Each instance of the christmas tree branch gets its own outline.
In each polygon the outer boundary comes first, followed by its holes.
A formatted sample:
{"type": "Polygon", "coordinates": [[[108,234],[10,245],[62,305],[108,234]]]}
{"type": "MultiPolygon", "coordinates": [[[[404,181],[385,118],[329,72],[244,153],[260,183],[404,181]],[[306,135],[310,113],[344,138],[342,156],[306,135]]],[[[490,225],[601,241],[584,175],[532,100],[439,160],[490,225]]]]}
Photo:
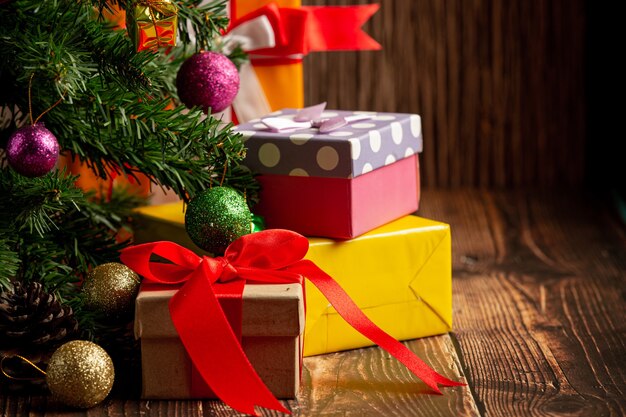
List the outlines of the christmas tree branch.
{"type": "Polygon", "coordinates": [[[20,261],[18,253],[11,249],[15,241],[4,231],[0,231],[0,292],[4,288],[9,288],[9,284],[12,277],[16,275],[20,265],[20,261]]]}
{"type": "MultiPolygon", "coordinates": [[[[209,118],[202,120],[200,111],[187,111],[181,107],[171,110],[165,110],[170,101],[148,102],[138,102],[120,97],[116,105],[111,96],[83,103],[84,107],[78,107],[78,117],[74,120],[57,121],[52,113],[49,118],[50,125],[60,138],[71,137],[71,142],[61,141],[61,145],[69,149],[82,160],[90,161],[92,168],[103,178],[107,178],[111,171],[132,174],[142,172],[154,183],[171,188],[182,198],[190,197],[211,185],[222,181],[223,167],[236,167],[246,154],[240,135],[232,133],[229,126],[222,127],[217,119],[209,118]]],[[[244,182],[229,181],[238,189],[254,191],[252,176],[238,178],[244,182]]]]}
{"type": "Polygon", "coordinates": [[[179,27],[180,39],[184,45],[193,45],[196,51],[201,49],[210,50],[212,49],[214,41],[228,25],[229,20],[225,12],[226,4],[226,0],[217,0],[206,2],[201,5],[197,5],[198,2],[194,0],[179,0],[179,18],[178,23],[179,27]]]}
{"type": "MultiPolygon", "coordinates": [[[[202,1],[196,0],[173,0],[172,3],[176,4],[178,8],[178,25],[179,41],[186,47],[190,47],[197,51],[202,48],[207,50],[212,49],[214,39],[220,36],[222,32],[228,25],[229,20],[225,12],[227,1],[223,0],[202,1]]],[[[141,2],[137,0],[92,0],[92,4],[101,12],[106,9],[112,12],[110,5],[115,4],[125,11],[141,2]]],[[[188,53],[188,48],[183,48],[188,53]]],[[[177,50],[172,52],[177,55],[177,50]]]]}
{"type": "MultiPolygon", "coordinates": [[[[241,136],[210,116],[206,118],[199,110],[177,107],[175,80],[178,69],[185,58],[201,48],[213,50],[220,47],[220,37],[227,25],[225,1],[173,0],[178,7],[179,45],[154,51],[137,51],[124,30],[115,29],[100,13],[111,4],[130,10],[139,0],[14,0],[0,4],[0,147],[4,148],[10,136],[31,120],[40,119],[59,142],[63,154],[83,161],[101,178],[111,180],[117,173],[138,177],[144,173],[151,182],[172,190],[186,199],[213,185],[229,185],[243,191],[252,202],[257,188],[250,172],[239,165],[246,154],[241,136]]],[[[37,178],[27,178],[16,173],[24,157],[7,156],[0,149],[0,287],[8,287],[12,279],[22,282],[39,281],[62,302],[72,307],[84,335],[107,337],[115,327],[98,314],[84,309],[79,281],[96,265],[119,260],[119,250],[129,244],[125,231],[132,226],[132,210],[141,200],[138,196],[116,189],[105,200],[75,187],[76,178],[61,169],[37,178]]],[[[229,54],[236,64],[245,58],[239,49],[229,54]]]]}
{"type": "Polygon", "coordinates": [[[27,232],[31,234],[36,232],[40,237],[57,227],[53,219],[57,213],[62,213],[72,206],[76,206],[76,201],[83,198],[83,193],[74,186],[75,177],[50,174],[34,179],[30,179],[16,174],[8,173],[0,178],[0,193],[11,195],[11,199],[0,199],[0,223],[5,231],[10,229],[18,233],[27,232]]]}
{"type": "MultiPolygon", "coordinates": [[[[133,174],[143,172],[156,184],[172,189],[181,197],[186,199],[212,184],[222,183],[221,173],[238,165],[244,156],[245,150],[240,138],[211,118],[201,122],[201,113],[197,111],[186,112],[182,107],[172,110],[165,109],[172,104],[167,92],[172,95],[176,65],[171,63],[172,56],[147,52],[137,53],[122,31],[103,30],[103,24],[89,18],[93,11],[85,9],[85,4],[78,4],[79,18],[84,20],[77,31],[70,35],[61,31],[38,30],[37,42],[32,43],[25,35],[14,40],[3,38],[4,47],[23,48],[30,52],[15,58],[15,78],[22,87],[34,70],[33,107],[39,112],[48,107],[61,96],[65,96],[64,102],[44,118],[47,128],[57,136],[61,146],[88,163],[101,178],[109,178],[112,172],[133,174]]],[[[181,19],[196,19],[197,24],[204,20],[207,13],[216,13],[224,2],[214,2],[201,7],[192,7],[193,1],[180,2],[181,19]]],[[[77,18],[65,3],[50,2],[55,23],[65,26],[77,18]]],[[[251,178],[239,170],[239,177],[226,182],[252,195],[255,187],[251,178]]],[[[215,32],[227,22],[218,19],[208,31],[203,24],[205,34],[215,32]]],[[[27,92],[15,96],[18,107],[25,108],[27,92]]]]}
{"type": "Polygon", "coordinates": [[[12,199],[0,199],[0,229],[3,233],[0,237],[0,257],[7,258],[8,262],[0,267],[5,284],[10,276],[25,281],[36,280],[42,282],[47,289],[57,291],[62,294],[75,292],[75,287],[65,285],[76,281],[83,271],[101,263],[118,259],[118,252],[125,244],[117,240],[118,232],[123,225],[127,223],[132,211],[142,200],[127,193],[114,192],[110,202],[94,199],[92,195],[84,195],[74,184],[76,177],[62,173],[50,173],[42,178],[30,179],[14,174],[0,176],[0,194],[12,195],[12,199]],[[9,262],[17,256],[21,261],[22,269],[16,270],[17,262],[9,262]]]}

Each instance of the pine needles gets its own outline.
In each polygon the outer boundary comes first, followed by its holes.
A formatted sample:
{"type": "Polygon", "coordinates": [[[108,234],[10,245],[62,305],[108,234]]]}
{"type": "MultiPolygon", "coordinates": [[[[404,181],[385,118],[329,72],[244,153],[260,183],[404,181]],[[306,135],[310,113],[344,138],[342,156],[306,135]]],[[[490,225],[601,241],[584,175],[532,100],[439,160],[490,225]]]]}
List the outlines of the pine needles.
{"type": "MultiPolygon", "coordinates": [[[[250,173],[239,165],[246,153],[241,136],[232,132],[232,126],[203,115],[201,111],[176,105],[175,77],[182,60],[201,48],[211,50],[228,23],[224,0],[216,0],[198,7],[195,0],[177,0],[180,44],[168,50],[136,52],[125,31],[116,29],[99,14],[112,3],[124,8],[135,4],[135,0],[14,0],[0,5],[0,148],[15,129],[28,121],[30,78],[33,119],[61,100],[59,104],[42,117],[42,122],[56,136],[65,157],[85,162],[96,175],[107,181],[118,175],[137,176],[144,173],[155,187],[169,188],[186,201],[212,185],[227,184],[244,192],[254,200],[256,185],[250,173]]],[[[0,288],[7,287],[11,280],[42,282],[45,288],[73,307],[86,336],[102,330],[95,315],[82,309],[78,283],[91,268],[105,262],[118,261],[118,251],[130,242],[119,231],[132,227],[132,211],[143,199],[118,188],[109,196],[99,198],[76,187],[76,177],[61,169],[38,178],[27,178],[15,173],[8,165],[0,150],[0,288]]],[[[233,58],[238,62],[244,58],[237,50],[233,58]]]]}

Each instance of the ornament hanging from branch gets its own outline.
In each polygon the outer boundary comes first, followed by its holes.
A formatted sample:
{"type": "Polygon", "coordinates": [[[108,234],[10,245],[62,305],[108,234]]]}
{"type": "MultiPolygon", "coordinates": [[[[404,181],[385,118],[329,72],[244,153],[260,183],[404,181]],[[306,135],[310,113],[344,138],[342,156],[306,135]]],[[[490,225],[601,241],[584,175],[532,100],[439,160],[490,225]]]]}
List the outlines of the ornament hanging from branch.
{"type": "Polygon", "coordinates": [[[19,128],[12,133],[7,141],[6,150],[7,159],[9,164],[14,170],[22,175],[29,177],[37,177],[42,176],[50,172],[56,165],[59,155],[59,145],[55,135],[46,128],[44,124],[39,122],[42,116],[52,109],[62,101],[63,97],[50,107],[34,120],[32,114],[31,88],[33,75],[31,75],[29,82],[29,87],[28,92],[30,125],[24,126],[19,128]]]}
{"type": "Polygon", "coordinates": [[[52,394],[65,404],[79,408],[90,408],[101,402],[109,393],[113,385],[115,373],[113,363],[106,351],[94,343],[87,341],[78,340],[69,342],[63,345],[52,355],[47,369],[46,381],[52,394]]]}
{"type": "Polygon", "coordinates": [[[185,215],[185,228],[192,241],[201,248],[215,255],[222,255],[227,246],[241,236],[252,232],[252,216],[245,199],[241,194],[232,188],[219,186],[207,189],[189,202],[185,215]]]}
{"type": "Polygon", "coordinates": [[[111,390],[114,382],[115,374],[113,362],[104,349],[92,342],[81,340],[75,340],[66,343],[59,347],[53,354],[45,371],[25,357],[18,355],[4,356],[0,362],[0,369],[6,378],[13,380],[20,380],[25,379],[18,376],[9,374],[5,369],[6,359],[20,359],[42,374],[52,394],[63,403],[69,406],[79,408],[90,408],[104,400],[111,390]]]}
{"type": "Polygon", "coordinates": [[[225,110],[234,100],[239,89],[240,79],[236,66],[224,55],[214,52],[202,51],[193,55],[184,62],[178,72],[176,82],[179,98],[189,108],[198,106],[206,113],[210,110],[212,114],[225,110]]]}
{"type": "Polygon", "coordinates": [[[83,285],[82,290],[84,297],[85,306],[92,310],[95,310],[105,314],[111,319],[115,319],[125,317],[132,312],[135,299],[139,290],[140,279],[138,275],[125,265],[114,262],[100,265],[96,267],[88,274],[83,285]]]}
{"type": "Polygon", "coordinates": [[[176,45],[178,12],[177,6],[169,0],[141,0],[129,2],[129,8],[126,12],[126,25],[129,36],[133,42],[137,51],[148,50],[155,50],[160,47],[176,45]]]}
{"type": "Polygon", "coordinates": [[[41,123],[25,126],[17,129],[10,137],[7,143],[6,152],[9,165],[17,172],[28,177],[37,177],[45,175],[55,167],[59,154],[59,145],[56,137],[41,123]]]}

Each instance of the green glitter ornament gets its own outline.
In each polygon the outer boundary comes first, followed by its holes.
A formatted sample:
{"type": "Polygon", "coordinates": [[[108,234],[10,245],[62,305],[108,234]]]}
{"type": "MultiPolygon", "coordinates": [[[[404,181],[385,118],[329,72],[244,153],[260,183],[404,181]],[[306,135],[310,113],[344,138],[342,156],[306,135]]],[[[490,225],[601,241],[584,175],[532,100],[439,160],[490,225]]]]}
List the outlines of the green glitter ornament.
{"type": "Polygon", "coordinates": [[[250,228],[252,215],[243,196],[234,189],[226,187],[213,187],[196,196],[188,205],[185,215],[185,228],[192,241],[201,248],[215,255],[222,255],[229,244],[238,238],[251,232],[250,228]]]}

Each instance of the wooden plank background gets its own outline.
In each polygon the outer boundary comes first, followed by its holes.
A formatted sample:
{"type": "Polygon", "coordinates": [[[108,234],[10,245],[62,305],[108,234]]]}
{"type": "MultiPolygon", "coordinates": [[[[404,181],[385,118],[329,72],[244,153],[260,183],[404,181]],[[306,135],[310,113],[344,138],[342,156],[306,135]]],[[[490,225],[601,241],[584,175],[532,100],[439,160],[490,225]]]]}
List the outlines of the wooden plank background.
{"type": "MultiPolygon", "coordinates": [[[[423,119],[424,149],[422,156],[423,185],[445,187],[473,186],[488,187],[576,187],[582,184],[585,171],[585,27],[585,0],[517,1],[481,0],[378,0],[382,8],[365,26],[366,31],[383,45],[383,51],[314,53],[305,59],[305,96],[308,104],[327,101],[330,108],[409,112],[421,114],[423,119]]],[[[367,0],[303,0],[303,4],[316,5],[364,4],[367,0]]]]}
{"type": "Polygon", "coordinates": [[[452,229],[454,332],[463,359],[464,369],[482,416],[626,416],[626,375],[623,365],[626,359],[626,312],[624,305],[626,283],[625,228],[601,199],[591,199],[586,195],[551,190],[540,192],[532,191],[430,190],[425,193],[420,215],[450,222],[452,229]]]}

